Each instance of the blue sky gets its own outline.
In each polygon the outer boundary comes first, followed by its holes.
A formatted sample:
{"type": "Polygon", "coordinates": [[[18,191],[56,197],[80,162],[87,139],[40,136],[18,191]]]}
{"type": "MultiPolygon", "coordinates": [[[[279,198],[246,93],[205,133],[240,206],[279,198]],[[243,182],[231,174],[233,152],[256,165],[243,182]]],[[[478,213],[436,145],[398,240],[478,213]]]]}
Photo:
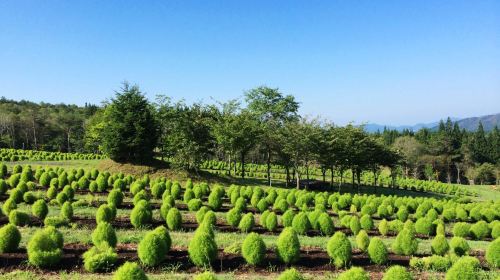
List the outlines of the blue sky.
{"type": "Polygon", "coordinates": [[[86,102],[97,103],[112,96],[123,80],[138,84],[153,101],[155,94],[164,94],[190,102],[201,101],[208,103],[241,97],[244,91],[259,85],[278,87],[285,93],[294,95],[301,104],[301,113],[330,119],[341,124],[351,121],[397,125],[430,122],[449,116],[458,117],[476,116],[500,112],[500,1],[240,1],[5,1],[0,1],[0,96],[15,99],[82,104],[86,102]]]}

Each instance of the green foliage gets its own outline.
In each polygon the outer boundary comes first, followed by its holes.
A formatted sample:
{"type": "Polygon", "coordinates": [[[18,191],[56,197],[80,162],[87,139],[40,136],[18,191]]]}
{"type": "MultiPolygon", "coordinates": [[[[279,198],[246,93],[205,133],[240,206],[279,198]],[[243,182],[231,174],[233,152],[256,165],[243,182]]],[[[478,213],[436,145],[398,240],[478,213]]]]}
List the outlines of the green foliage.
{"type": "Polygon", "coordinates": [[[300,257],[300,245],[299,240],[297,234],[294,229],[290,227],[286,227],[280,234],[277,241],[276,251],[278,256],[280,260],[286,264],[292,264],[296,262],[300,257]]]}
{"type": "Polygon", "coordinates": [[[104,246],[96,247],[98,246],[94,246],[87,251],[83,255],[84,268],[89,272],[95,273],[96,272],[106,272],[111,270],[118,261],[118,255],[112,247],[104,246]]]}
{"type": "Polygon", "coordinates": [[[110,247],[116,247],[117,242],[117,238],[116,233],[112,225],[106,222],[100,222],[102,223],[98,223],[96,228],[93,232],[91,238],[92,236],[92,241],[95,246],[100,247],[104,245],[106,245],[110,247]]]}
{"type": "Polygon", "coordinates": [[[101,134],[102,146],[102,151],[112,159],[119,162],[142,161],[146,161],[152,159],[153,155],[153,150],[156,146],[158,135],[157,124],[151,106],[142,94],[137,86],[130,86],[125,82],[121,90],[106,108],[104,115],[104,127],[101,134]]]}
{"type": "Polygon", "coordinates": [[[217,278],[215,273],[209,271],[205,271],[205,272],[198,274],[195,276],[194,276],[193,280],[215,280],[219,279],[217,278]]]}
{"type": "Polygon", "coordinates": [[[104,205],[100,205],[96,213],[96,221],[98,224],[104,222],[109,223],[114,219],[112,209],[106,204],[102,204],[104,205]]]}
{"type": "Polygon", "coordinates": [[[64,219],[71,220],[73,217],[73,208],[71,202],[67,201],[62,205],[60,214],[64,219]]]}
{"type": "Polygon", "coordinates": [[[44,225],[47,226],[52,226],[56,227],[67,226],[69,222],[69,221],[64,218],[60,216],[47,216],[44,220],[44,225]]]}
{"type": "Polygon", "coordinates": [[[151,187],[151,192],[154,198],[159,199],[161,198],[166,189],[166,187],[165,183],[161,182],[153,184],[152,189],[151,187]]]}
{"type": "Polygon", "coordinates": [[[4,203],[2,207],[2,211],[5,215],[9,215],[9,213],[13,210],[17,208],[17,204],[14,200],[9,198],[4,203]]]}
{"type": "Polygon", "coordinates": [[[202,207],[202,203],[201,199],[193,198],[195,199],[192,199],[187,203],[189,211],[197,211],[202,207]]]}
{"type": "Polygon", "coordinates": [[[293,209],[289,209],[283,214],[281,218],[283,227],[292,227],[293,225],[293,220],[295,216],[295,213],[293,209]]]}
{"type": "Polygon", "coordinates": [[[383,264],[387,262],[388,258],[388,252],[387,248],[380,238],[376,237],[375,237],[371,239],[368,249],[368,254],[370,258],[371,261],[376,264],[383,264]]]}
{"type": "Polygon", "coordinates": [[[190,259],[196,266],[201,267],[205,267],[210,266],[211,262],[216,258],[217,254],[217,246],[214,239],[212,235],[204,230],[196,232],[190,242],[188,247],[188,251],[190,259]]]}
{"type": "Polygon", "coordinates": [[[321,213],[319,217],[318,218],[317,222],[319,229],[323,235],[327,236],[331,236],[334,233],[335,229],[333,221],[329,215],[327,214],[329,213],[321,213]]]}
{"type": "Polygon", "coordinates": [[[479,221],[471,226],[470,229],[470,233],[473,238],[477,240],[481,240],[488,236],[490,234],[490,230],[488,224],[484,221],[479,221]]]}
{"type": "Polygon", "coordinates": [[[31,265],[42,268],[51,267],[59,263],[62,257],[62,252],[61,248],[54,238],[50,237],[52,236],[44,230],[38,230],[32,237],[29,241],[27,246],[28,260],[31,265]]]}
{"type": "Polygon", "coordinates": [[[445,280],[478,280],[479,278],[478,272],[480,271],[480,264],[478,259],[473,257],[462,257],[453,264],[451,268],[447,271],[445,280]]]}
{"type": "Polygon", "coordinates": [[[141,200],[144,202],[142,203],[138,203],[132,210],[130,216],[130,220],[132,224],[135,228],[142,228],[147,226],[152,220],[152,212],[147,201],[141,200]]]}
{"type": "Polygon", "coordinates": [[[226,215],[226,219],[228,224],[234,227],[238,226],[240,222],[241,218],[241,212],[237,210],[239,209],[233,208],[227,212],[226,215]]]}
{"type": "Polygon", "coordinates": [[[264,261],[266,252],[266,247],[264,242],[260,236],[256,233],[249,233],[243,242],[241,250],[242,255],[248,264],[255,265],[259,265],[264,261]]]}
{"type": "Polygon", "coordinates": [[[371,230],[374,226],[373,220],[372,219],[370,215],[366,214],[365,216],[364,214],[360,220],[361,228],[365,230],[371,230]]]}
{"type": "Polygon", "coordinates": [[[0,228],[0,253],[7,253],[14,252],[18,247],[21,240],[21,234],[20,232],[15,225],[11,224],[7,224],[0,228]]]}
{"type": "Polygon", "coordinates": [[[163,226],[163,229],[159,228],[147,233],[145,237],[140,242],[137,249],[139,258],[144,265],[149,266],[156,266],[163,262],[170,247],[171,243],[170,237],[168,233],[163,226]]]}
{"type": "Polygon", "coordinates": [[[392,266],[385,272],[383,277],[382,280],[413,280],[413,276],[411,274],[407,269],[403,267],[398,265],[393,265],[395,266],[392,266]]]}
{"type": "Polygon", "coordinates": [[[246,213],[241,219],[239,224],[238,227],[242,232],[250,232],[254,226],[255,224],[255,222],[254,217],[252,213],[246,213]]]}
{"type": "Polygon", "coordinates": [[[431,235],[432,231],[432,221],[427,218],[420,218],[416,221],[415,226],[415,231],[420,234],[427,235],[431,235]]]}
{"type": "Polygon", "coordinates": [[[384,219],[379,223],[378,228],[379,231],[382,236],[386,236],[388,234],[389,230],[389,224],[386,219],[384,219]]]}
{"type": "Polygon", "coordinates": [[[278,220],[277,216],[274,212],[270,212],[266,219],[265,220],[265,228],[272,232],[273,231],[275,231],[278,225],[278,220]]]}
{"type": "Polygon", "coordinates": [[[349,226],[351,230],[354,235],[357,235],[361,229],[361,225],[358,217],[356,216],[352,216],[350,220],[349,226]]]}
{"type": "Polygon", "coordinates": [[[360,230],[360,231],[356,237],[356,244],[357,248],[363,252],[364,252],[367,250],[370,243],[369,237],[366,231],[364,230],[360,230]]]}
{"type": "Polygon", "coordinates": [[[9,222],[14,225],[19,226],[24,226],[29,224],[30,222],[30,217],[28,213],[18,210],[12,210],[9,214],[9,222]]]}
{"type": "Polygon", "coordinates": [[[340,274],[337,280],[370,280],[369,274],[362,268],[360,267],[354,267],[340,274]]]}
{"type": "Polygon", "coordinates": [[[166,220],[167,225],[170,230],[177,230],[181,228],[182,224],[182,216],[180,211],[176,208],[171,208],[168,212],[166,220]]]}
{"type": "Polygon", "coordinates": [[[446,238],[444,235],[438,235],[432,240],[431,245],[431,250],[433,254],[442,256],[446,254],[449,250],[449,248],[450,248],[446,238]]]}
{"type": "Polygon", "coordinates": [[[336,232],[329,241],[327,245],[327,252],[331,259],[337,268],[348,266],[351,260],[352,251],[351,244],[346,235],[342,232],[336,232]]]}
{"type": "Polygon", "coordinates": [[[446,256],[433,255],[429,257],[419,258],[414,257],[410,259],[410,267],[416,269],[424,271],[430,271],[428,270],[435,271],[444,272],[448,270],[451,266],[451,261],[450,257],[446,256]]]}
{"type": "Polygon", "coordinates": [[[148,278],[144,272],[139,266],[137,263],[133,262],[125,262],[124,264],[117,269],[113,276],[113,280],[148,280],[148,278]]]}
{"type": "Polygon", "coordinates": [[[409,256],[407,255],[412,255],[417,251],[418,247],[418,241],[415,237],[414,233],[410,229],[404,228],[397,236],[395,240],[392,245],[392,249],[396,254],[409,256]]]}
{"type": "Polygon", "coordinates": [[[458,222],[460,223],[455,223],[453,227],[453,235],[457,237],[464,237],[464,238],[469,236],[470,228],[471,228],[470,224],[463,222],[458,222]]]}
{"type": "Polygon", "coordinates": [[[299,234],[301,235],[305,235],[311,227],[310,221],[306,213],[302,212],[301,212],[294,216],[292,223],[292,226],[295,231],[299,234]]]}
{"type": "Polygon", "coordinates": [[[468,243],[464,238],[460,237],[453,237],[450,242],[451,253],[452,252],[458,256],[462,256],[468,254],[470,247],[468,243]]]}
{"type": "Polygon", "coordinates": [[[114,189],[108,194],[107,199],[107,203],[113,205],[114,205],[117,207],[121,206],[121,205],[123,202],[124,196],[121,190],[119,189],[114,189]]]}
{"type": "Polygon", "coordinates": [[[489,265],[494,268],[499,268],[500,266],[500,238],[498,238],[489,244],[489,245],[486,251],[486,259],[489,265]]]}
{"type": "Polygon", "coordinates": [[[286,270],[279,275],[278,280],[304,280],[304,278],[299,271],[294,268],[291,268],[286,270]]]}

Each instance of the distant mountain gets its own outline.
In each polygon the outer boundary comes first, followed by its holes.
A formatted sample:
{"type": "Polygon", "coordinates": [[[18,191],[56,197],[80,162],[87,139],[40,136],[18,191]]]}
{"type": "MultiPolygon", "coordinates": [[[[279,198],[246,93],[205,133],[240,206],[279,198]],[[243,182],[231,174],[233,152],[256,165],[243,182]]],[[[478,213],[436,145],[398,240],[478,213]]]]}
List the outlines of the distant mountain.
{"type": "MultiPolygon", "coordinates": [[[[480,120],[481,121],[485,130],[489,131],[493,129],[495,125],[500,126],[500,113],[496,114],[479,117],[474,117],[461,119],[457,118],[451,118],[452,121],[457,122],[460,128],[463,128],[469,131],[473,131],[477,129],[480,120]]],[[[365,131],[372,133],[379,131],[382,132],[385,128],[400,131],[407,129],[413,131],[417,131],[422,128],[437,129],[440,121],[429,123],[421,123],[413,125],[409,125],[395,126],[375,124],[373,123],[365,124],[364,127],[365,131]]]]}

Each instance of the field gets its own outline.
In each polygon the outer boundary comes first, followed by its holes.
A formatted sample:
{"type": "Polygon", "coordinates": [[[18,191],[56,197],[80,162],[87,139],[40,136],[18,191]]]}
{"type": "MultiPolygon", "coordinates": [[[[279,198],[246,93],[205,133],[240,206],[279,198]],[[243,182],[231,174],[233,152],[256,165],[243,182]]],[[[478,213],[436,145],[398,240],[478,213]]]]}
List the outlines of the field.
{"type": "MultiPolygon", "coordinates": [[[[206,270],[213,271],[219,279],[275,279],[292,266],[306,279],[335,279],[353,267],[361,267],[371,279],[382,279],[390,266],[401,265],[417,279],[444,279],[446,273],[456,273],[461,255],[468,255],[479,261],[469,268],[483,279],[497,279],[499,274],[489,256],[494,254],[498,265],[498,246],[492,247],[493,241],[500,234],[498,190],[490,186],[466,186],[471,195],[445,194],[431,191],[362,186],[358,195],[349,185],[342,186],[341,193],[285,189],[278,179],[275,187],[264,186],[258,178],[242,179],[206,174],[197,175],[172,172],[167,169],[143,170],[139,166],[119,167],[98,159],[75,159],[56,161],[35,160],[4,163],[1,171],[0,198],[2,208],[1,225],[14,224],[20,234],[19,242],[12,247],[0,243],[0,279],[111,279],[117,268],[128,261],[137,263],[150,279],[190,279],[206,270]],[[49,248],[38,244],[39,250],[54,253],[53,259],[36,259],[35,239],[43,235],[43,227],[54,225],[64,241],[49,248]],[[163,226],[170,241],[148,241],[162,238],[165,233],[158,233],[157,228],[163,226]],[[250,251],[244,247],[252,231],[258,234],[250,245],[250,251]],[[437,235],[450,248],[437,250],[437,235]],[[37,210],[42,203],[47,207],[47,212],[37,210]],[[99,232],[107,226],[107,233],[98,238],[99,232]],[[93,246],[98,249],[84,257],[85,252],[92,251],[93,246]],[[119,173],[120,168],[135,174],[119,173]],[[140,247],[149,249],[142,253],[140,247]]],[[[0,231],[0,240],[8,239],[5,231],[0,231]]]]}

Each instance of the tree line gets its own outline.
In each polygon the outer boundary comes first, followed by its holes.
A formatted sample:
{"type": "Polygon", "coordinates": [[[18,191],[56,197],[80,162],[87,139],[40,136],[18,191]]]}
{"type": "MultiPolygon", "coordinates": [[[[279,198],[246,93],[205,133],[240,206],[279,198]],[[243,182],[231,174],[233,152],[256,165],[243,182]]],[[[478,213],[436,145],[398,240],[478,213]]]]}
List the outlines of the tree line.
{"type": "Polygon", "coordinates": [[[500,135],[497,127],[490,132],[485,132],[481,124],[476,132],[469,132],[461,129],[449,119],[445,122],[441,122],[437,130],[423,129],[416,132],[387,130],[371,134],[364,131],[362,127],[352,125],[338,126],[327,120],[301,116],[298,112],[300,105],[293,96],[284,94],[277,89],[261,86],[245,92],[243,100],[232,100],[211,105],[201,103],[187,104],[183,101],[174,101],[166,96],[158,96],[154,102],[148,101],[137,86],[125,83],[111,100],[99,107],[92,105],[85,106],[37,104],[24,101],[16,102],[2,99],[0,121],[7,115],[14,119],[24,116],[23,120],[15,124],[16,132],[11,134],[0,126],[0,144],[7,147],[103,153],[118,162],[148,162],[154,158],[167,161],[175,167],[197,171],[205,160],[215,159],[228,162],[228,173],[236,175],[236,163],[244,167],[240,176],[245,177],[244,165],[249,162],[267,165],[268,184],[271,179],[271,164],[279,164],[286,169],[287,184],[299,185],[301,180],[310,178],[309,167],[320,168],[326,182],[326,174],[330,175],[329,181],[333,184],[334,174],[343,182],[344,171],[351,170],[350,183],[359,186],[362,173],[369,172],[374,175],[375,182],[383,169],[389,169],[393,178],[399,176],[459,183],[494,183],[499,178],[500,146],[500,135]]]}

